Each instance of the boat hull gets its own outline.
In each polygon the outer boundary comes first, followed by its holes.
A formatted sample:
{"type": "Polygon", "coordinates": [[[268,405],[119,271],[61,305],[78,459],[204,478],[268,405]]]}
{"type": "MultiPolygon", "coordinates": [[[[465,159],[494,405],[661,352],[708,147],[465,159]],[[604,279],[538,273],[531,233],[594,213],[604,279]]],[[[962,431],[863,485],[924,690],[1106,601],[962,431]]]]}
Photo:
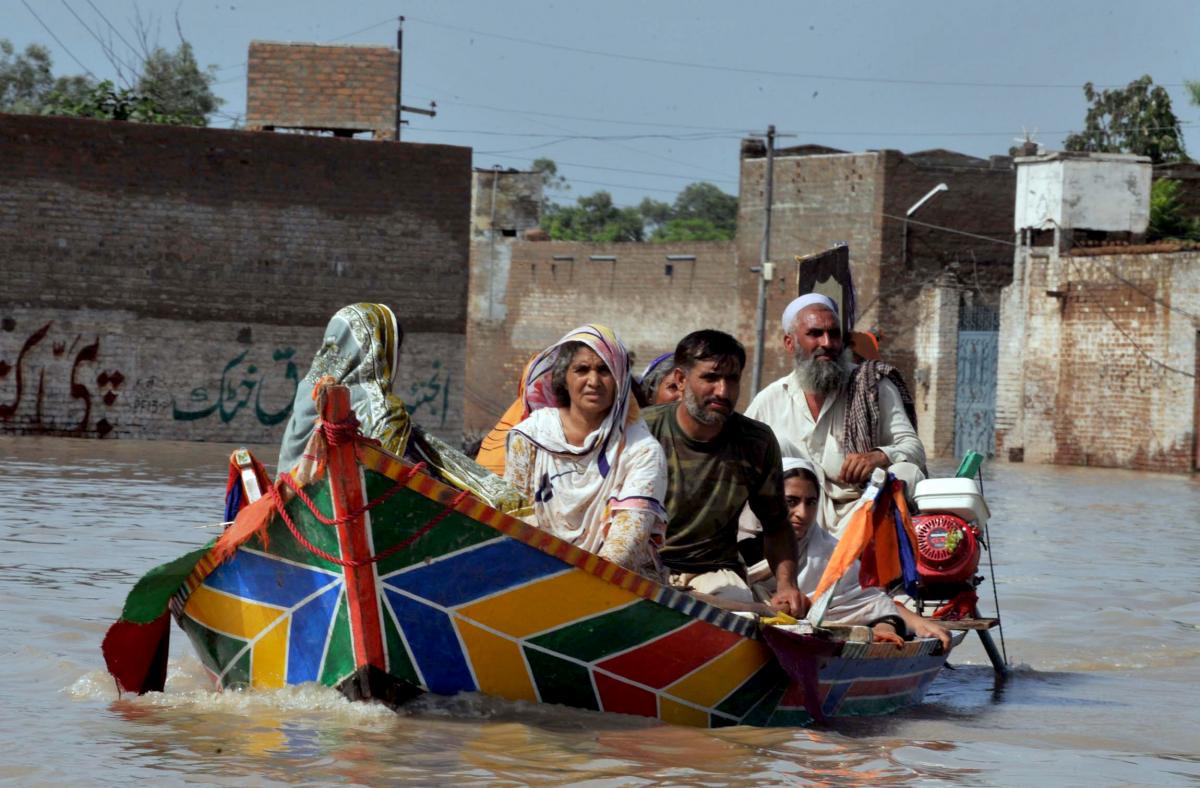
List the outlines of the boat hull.
{"type": "MultiPolygon", "coordinates": [[[[311,681],[338,688],[354,699],[377,699],[395,706],[424,691],[447,695],[474,691],[509,699],[652,717],[671,723],[707,727],[731,725],[798,725],[812,722],[802,685],[789,676],[788,649],[804,655],[802,644],[773,644],[761,636],[755,621],[719,609],[623,569],[485,505],[404,465],[394,456],[366,445],[357,447],[357,469],[363,500],[391,496],[356,520],[336,527],[323,524],[298,496],[284,506],[292,525],[275,516],[262,538],[251,539],[219,566],[203,559],[171,602],[176,618],[219,687],[272,688],[311,681]],[[367,566],[347,567],[335,562],[348,544],[344,530],[361,527],[367,550],[404,546],[367,566]],[[379,654],[364,654],[364,645],[379,643],[379,654]]],[[[904,647],[832,644],[844,654],[820,656],[818,686],[828,716],[884,713],[918,701],[945,658],[931,653],[931,640],[904,647]]],[[[334,518],[334,485],[323,478],[303,489],[318,513],[334,518]]]]}

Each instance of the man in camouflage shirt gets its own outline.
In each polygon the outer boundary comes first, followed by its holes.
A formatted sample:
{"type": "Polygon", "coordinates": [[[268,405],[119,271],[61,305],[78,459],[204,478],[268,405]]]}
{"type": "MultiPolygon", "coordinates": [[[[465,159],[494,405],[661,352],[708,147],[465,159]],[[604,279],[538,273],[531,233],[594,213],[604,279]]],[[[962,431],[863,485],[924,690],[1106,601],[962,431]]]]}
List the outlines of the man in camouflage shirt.
{"type": "Polygon", "coordinates": [[[668,488],[665,503],[668,515],[666,542],[659,555],[672,573],[672,584],[738,602],[754,602],[737,549],[738,517],[747,503],[763,526],[765,552],[777,581],[777,592],[771,601],[773,607],[796,616],[804,615],[810,603],[795,585],[796,568],[794,534],[789,526],[783,492],[781,450],[769,427],[735,412],[746,351],[734,337],[714,329],[689,333],[676,348],[673,373],[684,394],[682,401],[653,407],[644,412],[646,424],[665,450],[668,468],[668,488]]]}

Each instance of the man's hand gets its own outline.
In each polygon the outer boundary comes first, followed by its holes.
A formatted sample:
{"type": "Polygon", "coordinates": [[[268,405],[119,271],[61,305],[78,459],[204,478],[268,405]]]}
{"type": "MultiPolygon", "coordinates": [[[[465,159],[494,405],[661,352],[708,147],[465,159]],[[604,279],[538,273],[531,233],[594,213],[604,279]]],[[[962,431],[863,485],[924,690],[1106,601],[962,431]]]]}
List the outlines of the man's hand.
{"type": "Polygon", "coordinates": [[[770,606],[778,611],[786,613],[797,619],[803,618],[808,612],[811,607],[811,601],[793,585],[792,587],[780,587],[770,601],[770,606]]]}
{"type": "Polygon", "coordinates": [[[877,449],[869,452],[847,454],[840,472],[840,481],[845,484],[852,485],[861,485],[869,480],[875,468],[887,468],[891,463],[889,457],[881,450],[877,449]]]}
{"type": "Polygon", "coordinates": [[[935,621],[921,617],[914,616],[914,620],[905,621],[916,638],[937,638],[941,643],[944,651],[948,652],[951,647],[951,635],[947,629],[935,621]]]}

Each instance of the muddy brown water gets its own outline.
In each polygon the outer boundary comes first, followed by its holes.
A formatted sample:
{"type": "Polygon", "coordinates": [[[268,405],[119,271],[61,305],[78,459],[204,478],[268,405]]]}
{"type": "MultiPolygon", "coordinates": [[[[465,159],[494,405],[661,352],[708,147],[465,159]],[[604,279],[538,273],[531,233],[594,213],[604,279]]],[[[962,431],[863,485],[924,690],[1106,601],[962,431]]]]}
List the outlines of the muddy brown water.
{"type": "Polygon", "coordinates": [[[219,693],[212,690],[186,638],[174,631],[166,693],[119,698],[100,657],[99,642],[134,581],[146,570],[206,541],[221,513],[228,445],[0,437],[0,780],[20,784],[269,784],[496,783],[841,784],[1196,784],[1200,773],[1200,480],[1131,472],[993,463],[985,467],[985,492],[993,514],[994,558],[1012,677],[998,685],[974,636],[954,654],[922,705],[887,718],[846,720],[828,728],[693,730],[635,718],[465,696],[423,698],[401,713],[346,701],[331,690],[309,686],[269,692],[219,693]]]}

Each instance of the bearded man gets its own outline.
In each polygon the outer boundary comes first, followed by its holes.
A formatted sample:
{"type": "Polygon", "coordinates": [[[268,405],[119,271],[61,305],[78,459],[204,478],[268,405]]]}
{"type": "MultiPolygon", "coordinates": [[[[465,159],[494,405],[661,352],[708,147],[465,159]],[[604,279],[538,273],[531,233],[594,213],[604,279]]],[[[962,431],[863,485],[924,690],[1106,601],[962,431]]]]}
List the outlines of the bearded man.
{"type": "Polygon", "coordinates": [[[716,330],[701,330],[685,336],[676,347],[671,374],[683,393],[682,400],[650,408],[643,412],[647,427],[663,447],[667,459],[668,483],[664,504],[668,521],[665,543],[659,552],[675,586],[739,602],[755,602],[737,548],[739,514],[747,504],[762,524],[765,554],[779,588],[770,601],[773,607],[798,617],[806,614],[810,601],[796,588],[796,549],[783,492],[782,454],[770,427],[735,412],[746,351],[734,337],[716,330]]]}
{"type": "Polygon", "coordinates": [[[821,525],[835,536],[840,536],[849,513],[875,468],[884,468],[905,482],[910,494],[917,481],[925,478],[925,450],[915,430],[915,411],[901,376],[894,368],[873,360],[856,366],[845,349],[836,304],[824,295],[810,294],[794,299],[784,311],[782,322],[784,348],[795,357],[795,371],[762,389],[749,406],[745,415],[768,424],[783,445],[792,445],[815,464],[825,492],[821,525]]]}

